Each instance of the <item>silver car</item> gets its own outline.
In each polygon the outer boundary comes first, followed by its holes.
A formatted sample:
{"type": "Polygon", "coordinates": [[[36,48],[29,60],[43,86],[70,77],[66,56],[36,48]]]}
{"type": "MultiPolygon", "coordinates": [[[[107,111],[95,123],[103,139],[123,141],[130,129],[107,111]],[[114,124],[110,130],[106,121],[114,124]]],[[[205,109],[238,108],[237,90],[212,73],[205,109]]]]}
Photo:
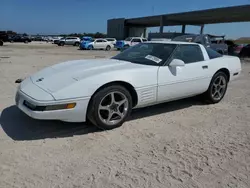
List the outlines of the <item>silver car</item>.
{"type": "Polygon", "coordinates": [[[80,41],[81,41],[79,37],[68,37],[60,39],[59,43],[58,41],[58,46],[70,45],[79,46],[80,45],[80,41]]]}

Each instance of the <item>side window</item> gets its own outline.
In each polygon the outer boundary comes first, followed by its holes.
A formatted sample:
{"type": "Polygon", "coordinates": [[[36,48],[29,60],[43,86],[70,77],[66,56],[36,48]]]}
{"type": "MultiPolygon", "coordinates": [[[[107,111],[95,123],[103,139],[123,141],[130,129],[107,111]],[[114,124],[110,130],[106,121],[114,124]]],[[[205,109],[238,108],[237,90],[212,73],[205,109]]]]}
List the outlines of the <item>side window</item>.
{"type": "Polygon", "coordinates": [[[179,45],[174,53],[172,58],[175,59],[179,59],[184,61],[186,65],[187,64],[192,63],[203,61],[204,61],[203,53],[198,45],[179,45]]]}
{"type": "Polygon", "coordinates": [[[223,56],[219,53],[210,48],[206,48],[206,50],[210,59],[219,58],[217,57],[221,57],[223,56]]]}
{"type": "Polygon", "coordinates": [[[204,42],[205,42],[203,37],[201,36],[203,35],[198,35],[200,36],[197,36],[194,40],[195,43],[204,44],[204,42]]]}
{"type": "Polygon", "coordinates": [[[100,39],[95,41],[98,43],[102,42],[102,40],[100,39]]]}
{"type": "Polygon", "coordinates": [[[142,39],[144,43],[145,41],[146,43],[147,39],[142,39]]]}
{"type": "Polygon", "coordinates": [[[132,39],[131,43],[132,42],[141,42],[141,39],[132,39]]]}

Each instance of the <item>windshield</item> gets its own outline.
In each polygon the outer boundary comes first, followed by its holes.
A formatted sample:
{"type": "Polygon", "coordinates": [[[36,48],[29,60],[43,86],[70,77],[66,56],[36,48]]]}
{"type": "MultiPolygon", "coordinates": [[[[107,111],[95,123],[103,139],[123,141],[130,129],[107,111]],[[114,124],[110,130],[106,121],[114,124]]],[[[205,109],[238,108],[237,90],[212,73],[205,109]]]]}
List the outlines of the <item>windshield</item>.
{"type": "Polygon", "coordinates": [[[126,41],[131,41],[132,39],[133,38],[129,37],[124,40],[126,41]]]}
{"type": "Polygon", "coordinates": [[[132,62],[133,63],[146,65],[159,66],[163,65],[168,59],[171,55],[173,51],[176,47],[178,45],[174,44],[154,43],[140,43],[125,50],[119,54],[111,58],[114,59],[132,62]]]}

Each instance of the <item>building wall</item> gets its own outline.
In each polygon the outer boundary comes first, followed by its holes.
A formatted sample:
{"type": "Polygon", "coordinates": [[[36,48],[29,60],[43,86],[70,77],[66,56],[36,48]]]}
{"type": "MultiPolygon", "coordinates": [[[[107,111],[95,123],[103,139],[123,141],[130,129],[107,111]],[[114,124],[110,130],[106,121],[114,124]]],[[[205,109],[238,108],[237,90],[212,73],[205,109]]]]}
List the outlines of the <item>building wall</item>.
{"type": "Polygon", "coordinates": [[[146,33],[146,28],[142,27],[131,27],[129,28],[129,32],[128,36],[131,37],[145,37],[146,33]]]}
{"type": "Polygon", "coordinates": [[[127,34],[126,30],[127,30],[125,26],[125,18],[121,18],[117,19],[111,19],[107,21],[107,36],[110,37],[118,39],[116,40],[121,40],[125,38],[127,34]]]}
{"type": "Polygon", "coordinates": [[[121,18],[117,19],[111,19],[107,21],[107,37],[114,38],[115,38],[118,40],[122,40],[129,36],[134,37],[146,37],[146,28],[144,27],[136,27],[126,26],[125,24],[125,20],[124,18],[121,18]]]}

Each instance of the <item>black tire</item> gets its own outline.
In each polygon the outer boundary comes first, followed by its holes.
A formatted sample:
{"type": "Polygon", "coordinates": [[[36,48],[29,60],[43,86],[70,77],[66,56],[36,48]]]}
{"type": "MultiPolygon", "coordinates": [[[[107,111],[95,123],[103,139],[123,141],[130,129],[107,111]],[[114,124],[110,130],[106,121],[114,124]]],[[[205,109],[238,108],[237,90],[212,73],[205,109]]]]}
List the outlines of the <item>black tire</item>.
{"type": "Polygon", "coordinates": [[[3,42],[4,41],[0,40],[0,46],[3,46],[3,42]]]}
{"type": "Polygon", "coordinates": [[[126,45],[122,48],[126,49],[129,48],[129,45],[126,45]]]}
{"type": "Polygon", "coordinates": [[[58,46],[64,46],[66,44],[64,42],[60,42],[59,41],[58,46]]]}
{"type": "Polygon", "coordinates": [[[81,44],[79,42],[75,42],[74,45],[75,46],[79,46],[81,44]]]}
{"type": "Polygon", "coordinates": [[[109,130],[122,126],[122,125],[126,120],[130,114],[132,109],[132,99],[131,95],[127,90],[127,89],[122,86],[118,85],[111,85],[102,89],[95,94],[94,95],[91,100],[88,107],[87,115],[87,119],[96,126],[101,129],[108,130],[109,130]],[[119,92],[126,96],[128,102],[127,105],[127,112],[123,118],[119,122],[115,124],[109,125],[103,122],[99,116],[99,112],[98,112],[101,101],[111,92],[119,92]]]}
{"type": "Polygon", "coordinates": [[[214,104],[218,103],[223,99],[225,94],[226,94],[228,83],[228,79],[229,79],[227,75],[224,72],[220,71],[216,73],[213,77],[211,81],[208,89],[202,96],[203,101],[209,104],[214,104]],[[213,96],[214,83],[216,82],[219,77],[223,77],[225,80],[225,87],[222,94],[221,93],[221,97],[217,99],[214,97],[213,96]]]}
{"type": "Polygon", "coordinates": [[[111,46],[109,44],[106,48],[106,51],[110,51],[111,50],[111,46]]]}

